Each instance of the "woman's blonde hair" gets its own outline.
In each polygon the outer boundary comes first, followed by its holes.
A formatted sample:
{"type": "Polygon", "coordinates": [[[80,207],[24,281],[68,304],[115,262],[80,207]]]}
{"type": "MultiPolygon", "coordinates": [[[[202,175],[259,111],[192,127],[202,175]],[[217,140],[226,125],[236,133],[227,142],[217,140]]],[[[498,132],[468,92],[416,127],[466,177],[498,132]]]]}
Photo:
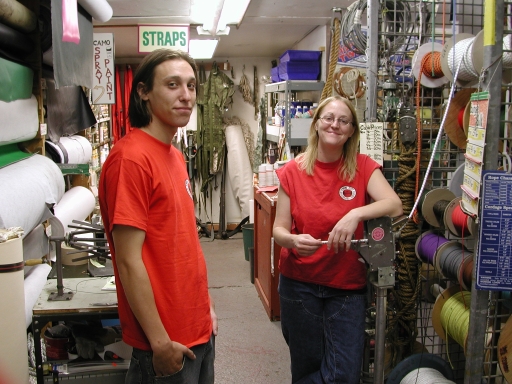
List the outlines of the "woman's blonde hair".
{"type": "Polygon", "coordinates": [[[353,135],[346,141],[341,150],[341,160],[338,172],[339,177],[351,181],[354,179],[357,166],[357,154],[359,150],[359,144],[360,136],[359,125],[355,108],[349,100],[340,96],[335,95],[323,100],[315,111],[310,127],[307,147],[304,153],[297,156],[296,160],[301,170],[305,170],[307,175],[313,175],[314,166],[317,159],[318,151],[318,134],[316,126],[320,117],[323,113],[324,108],[329,104],[335,101],[341,101],[350,109],[352,116],[352,125],[354,129],[353,135]]]}

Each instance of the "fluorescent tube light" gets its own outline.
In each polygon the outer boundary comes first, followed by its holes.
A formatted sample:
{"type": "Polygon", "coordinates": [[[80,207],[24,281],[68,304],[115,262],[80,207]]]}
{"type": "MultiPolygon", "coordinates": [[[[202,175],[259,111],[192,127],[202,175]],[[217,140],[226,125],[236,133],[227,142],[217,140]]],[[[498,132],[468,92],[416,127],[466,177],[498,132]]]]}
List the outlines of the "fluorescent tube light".
{"type": "Polygon", "coordinates": [[[193,59],[209,59],[213,57],[218,41],[217,39],[212,39],[208,40],[189,40],[189,53],[193,59]]]}
{"type": "Polygon", "coordinates": [[[217,32],[225,29],[227,25],[239,25],[243,18],[251,0],[224,0],[224,1],[220,17],[217,24],[217,32]]]}

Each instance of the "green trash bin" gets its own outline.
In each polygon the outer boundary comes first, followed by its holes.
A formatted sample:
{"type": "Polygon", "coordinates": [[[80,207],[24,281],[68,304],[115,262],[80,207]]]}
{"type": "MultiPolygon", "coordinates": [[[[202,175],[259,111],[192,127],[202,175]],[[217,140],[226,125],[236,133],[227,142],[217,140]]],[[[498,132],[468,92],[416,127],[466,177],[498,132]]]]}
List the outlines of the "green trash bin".
{"type": "Polygon", "coordinates": [[[248,224],[244,224],[242,227],[244,250],[245,260],[249,261],[249,248],[253,248],[254,246],[254,226],[253,222],[248,224]]]}

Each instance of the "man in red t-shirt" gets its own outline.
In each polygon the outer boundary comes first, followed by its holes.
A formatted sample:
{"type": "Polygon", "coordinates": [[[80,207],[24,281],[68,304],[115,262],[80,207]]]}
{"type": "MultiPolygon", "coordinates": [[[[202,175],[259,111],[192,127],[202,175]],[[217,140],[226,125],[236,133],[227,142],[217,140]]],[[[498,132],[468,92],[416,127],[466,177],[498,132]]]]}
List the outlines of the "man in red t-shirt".
{"type": "Polygon", "coordinates": [[[192,190],[183,156],[171,143],[179,127],[187,126],[196,98],[197,69],[193,60],[186,52],[162,49],[153,52],[143,59],[134,76],[130,97],[129,114],[131,125],[136,128],[116,143],[103,166],[99,188],[99,198],[102,217],[110,247],[115,272],[119,314],[124,341],[134,348],[126,383],[154,382],[155,377],[167,376],[166,383],[214,383],[214,337],[217,333],[217,319],[208,290],[206,265],[197,234],[192,190]]]}

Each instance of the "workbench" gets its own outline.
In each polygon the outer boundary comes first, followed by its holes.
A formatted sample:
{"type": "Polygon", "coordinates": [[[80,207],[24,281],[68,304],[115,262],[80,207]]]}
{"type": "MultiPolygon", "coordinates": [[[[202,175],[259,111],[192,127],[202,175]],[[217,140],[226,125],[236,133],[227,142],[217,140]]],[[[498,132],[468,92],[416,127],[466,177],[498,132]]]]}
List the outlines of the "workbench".
{"type": "MultiPolygon", "coordinates": [[[[109,280],[109,277],[101,277],[97,278],[84,276],[83,278],[64,278],[63,283],[64,289],[64,293],[70,292],[74,293],[70,300],[54,301],[49,301],[48,298],[51,293],[57,292],[57,279],[49,279],[46,284],[33,308],[32,323],[32,328],[35,342],[34,344],[37,380],[37,384],[43,384],[45,381],[40,340],[43,327],[49,322],[56,321],[77,321],[111,319],[118,318],[116,290],[106,291],[102,290],[109,280]]],[[[58,382],[58,378],[53,377],[52,383],[58,382]]],[[[112,374],[111,369],[108,374],[112,374]]],[[[124,374],[119,376],[124,378],[124,374]]]]}

